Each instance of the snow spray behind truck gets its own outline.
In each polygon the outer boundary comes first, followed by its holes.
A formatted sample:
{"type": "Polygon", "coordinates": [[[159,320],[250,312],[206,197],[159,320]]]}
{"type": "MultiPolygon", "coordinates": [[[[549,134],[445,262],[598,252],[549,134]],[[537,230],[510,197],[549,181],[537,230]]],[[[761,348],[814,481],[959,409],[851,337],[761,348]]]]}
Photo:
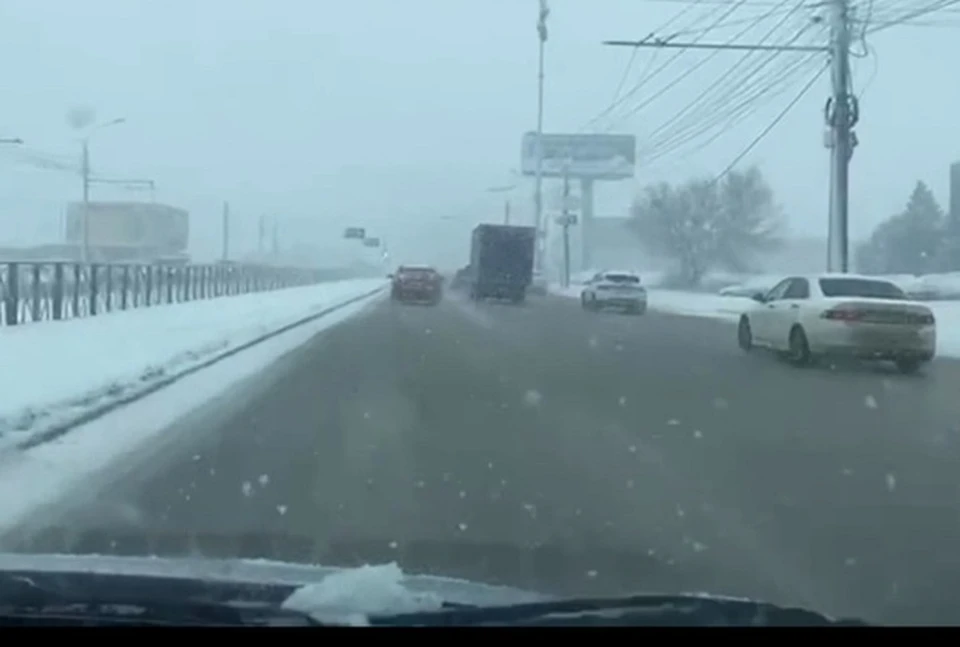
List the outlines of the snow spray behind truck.
{"type": "Polygon", "coordinates": [[[470,290],[471,298],[477,300],[489,298],[508,299],[516,303],[522,302],[525,298],[527,289],[532,280],[534,259],[535,238],[536,236],[534,227],[488,224],[480,224],[472,231],[471,248],[471,263],[470,290]]]}

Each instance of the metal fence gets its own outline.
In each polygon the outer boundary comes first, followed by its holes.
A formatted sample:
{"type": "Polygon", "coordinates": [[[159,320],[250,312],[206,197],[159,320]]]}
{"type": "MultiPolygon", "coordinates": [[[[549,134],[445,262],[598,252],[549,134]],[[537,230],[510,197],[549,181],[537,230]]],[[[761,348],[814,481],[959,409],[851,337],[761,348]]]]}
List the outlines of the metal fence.
{"type": "Polygon", "coordinates": [[[336,271],[233,264],[194,265],[134,264],[86,264],[71,262],[0,262],[0,326],[10,326],[48,320],[61,320],[98,315],[115,311],[200,300],[306,285],[339,278],[336,271]]]}

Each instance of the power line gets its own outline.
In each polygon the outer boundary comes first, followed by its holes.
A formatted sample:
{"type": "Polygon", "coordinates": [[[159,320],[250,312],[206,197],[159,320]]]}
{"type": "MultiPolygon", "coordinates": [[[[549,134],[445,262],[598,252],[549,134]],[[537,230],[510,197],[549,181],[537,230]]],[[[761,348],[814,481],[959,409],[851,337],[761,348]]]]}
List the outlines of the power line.
{"type": "MultiPolygon", "coordinates": [[[[688,4],[682,9],[674,14],[671,18],[666,21],[658,28],[650,33],[649,37],[653,37],[658,32],[664,31],[671,25],[698,6],[699,2],[694,2],[688,4]]],[[[611,104],[617,102],[631,70],[639,52],[639,49],[632,52],[629,60],[624,70],[620,81],[612,99],[611,104]]],[[[651,57],[651,59],[641,75],[641,79],[646,75],[653,62],[655,57],[651,57]]]]}
{"type": "Polygon", "coordinates": [[[945,9],[955,5],[960,5],[960,0],[939,0],[905,13],[895,18],[883,21],[879,21],[875,26],[866,30],[865,34],[871,34],[893,26],[899,25],[911,20],[917,18],[945,9]]]}
{"type": "MultiPolygon", "coordinates": [[[[581,131],[585,130],[605,117],[636,94],[648,81],[655,77],[667,67],[685,53],[684,51],[678,52],[653,72],[647,77],[639,81],[624,95],[619,99],[611,104],[579,129],[581,131]]],[[[741,4],[748,0],[737,0],[736,4],[733,5],[710,25],[698,38],[695,38],[693,42],[697,42],[736,10],[741,4]]],[[[722,9],[722,5],[709,12],[707,17],[712,16],[722,9]]]]}
{"type": "MultiPolygon", "coordinates": [[[[715,88],[720,87],[743,65],[753,56],[754,52],[749,52],[743,56],[723,74],[719,76],[688,104],[650,134],[648,139],[655,137],[679,121],[706,98],[715,88]]],[[[783,52],[775,52],[751,72],[736,86],[728,82],[727,91],[723,94],[723,98],[727,98],[738,90],[742,85],[779,56],[783,52]]],[[[765,41],[777,31],[790,17],[794,12],[802,7],[802,3],[799,3],[761,39],[761,43],[765,41]]],[[[809,26],[809,25],[797,33],[787,44],[791,44],[800,38],[809,26]]]]}
{"type": "Polygon", "coordinates": [[[714,134],[697,145],[701,148],[711,144],[759,108],[759,101],[765,97],[772,98],[779,96],[788,89],[797,73],[808,67],[816,55],[812,54],[787,66],[781,70],[772,70],[769,76],[776,80],[755,91],[752,90],[760,83],[755,84],[743,99],[731,107],[714,114],[711,120],[697,130],[695,124],[654,144],[645,155],[642,165],[647,165],[656,160],[669,155],[712,130],[717,130],[714,134]]]}
{"type": "Polygon", "coordinates": [[[773,130],[812,87],[823,74],[828,69],[829,65],[824,65],[803,87],[800,91],[775,118],[755,139],[751,141],[747,147],[739,154],[735,157],[731,163],[715,178],[715,182],[720,180],[726,175],[758,144],[773,130]]]}
{"type": "MultiPolygon", "coordinates": [[[[686,71],[655,93],[619,117],[621,121],[635,114],[655,101],[686,78],[695,72],[721,52],[720,48],[712,48],[716,50],[693,65],[688,67],[686,71]]],[[[771,10],[754,19],[752,23],[729,39],[725,45],[730,45],[745,34],[768,18],[778,9],[785,5],[790,0],[782,0],[771,10]]],[[[778,25],[783,23],[792,14],[788,14],[778,25]]],[[[661,46],[651,42],[650,46],[661,46]]]]}

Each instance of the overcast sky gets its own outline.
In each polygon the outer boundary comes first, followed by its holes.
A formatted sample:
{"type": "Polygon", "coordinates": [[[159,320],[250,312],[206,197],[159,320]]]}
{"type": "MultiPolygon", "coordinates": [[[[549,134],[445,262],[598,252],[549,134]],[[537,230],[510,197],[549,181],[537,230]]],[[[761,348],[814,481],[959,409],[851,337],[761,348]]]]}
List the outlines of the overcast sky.
{"type": "MultiPolygon", "coordinates": [[[[91,140],[92,165],[102,175],[155,179],[158,199],[191,210],[193,251],[201,258],[218,253],[220,205],[228,199],[237,220],[237,247],[253,247],[259,214],[280,217],[282,241],[322,242],[334,255],[348,249],[337,239],[343,226],[356,223],[388,238],[397,255],[434,260],[441,253],[459,255],[474,222],[499,216],[501,198],[484,190],[513,181],[510,172],[519,165],[520,135],[536,124],[537,0],[2,0],[0,52],[5,78],[0,136],[24,138],[25,147],[0,150],[3,240],[35,243],[55,238],[63,203],[80,197],[80,179],[68,169],[79,161],[79,135],[65,120],[70,109],[88,105],[101,121],[123,116],[127,123],[98,132],[91,140]],[[40,169],[53,161],[69,170],[40,169]]],[[[827,59],[822,55],[782,54],[745,82],[748,73],[770,55],[757,54],[707,95],[697,109],[681,112],[744,55],[740,52],[687,52],[629,94],[630,89],[673,56],[674,50],[630,50],[601,46],[605,38],[637,39],[651,32],[707,42],[737,41],[779,43],[825,43],[826,29],[813,21],[822,11],[793,0],[676,2],[668,0],[552,0],[547,48],[546,131],[577,132],[619,97],[619,105],[592,126],[637,135],[642,159],[659,155],[638,168],[636,180],[598,187],[599,215],[623,215],[638,184],[720,173],[767,126],[827,59]],[[745,98],[761,94],[745,104],[757,108],[728,126],[720,119],[745,98]],[[703,30],[729,12],[715,30],[703,30]]],[[[946,205],[948,164],[960,157],[958,63],[960,56],[960,14],[950,9],[867,36],[868,56],[854,59],[855,89],[863,92],[860,143],[852,165],[851,234],[859,236],[904,204],[915,180],[924,179],[946,205]]],[[[814,236],[825,232],[828,158],[823,145],[823,105],[830,88],[825,74],[774,129],[740,163],[759,164],[768,176],[795,232],[814,236]]],[[[876,24],[932,0],[861,0],[853,4],[876,24]]],[[[94,199],[139,199],[144,195],[97,186],[94,199]]],[[[522,182],[513,199],[521,217],[529,210],[530,186],[522,182]]]]}

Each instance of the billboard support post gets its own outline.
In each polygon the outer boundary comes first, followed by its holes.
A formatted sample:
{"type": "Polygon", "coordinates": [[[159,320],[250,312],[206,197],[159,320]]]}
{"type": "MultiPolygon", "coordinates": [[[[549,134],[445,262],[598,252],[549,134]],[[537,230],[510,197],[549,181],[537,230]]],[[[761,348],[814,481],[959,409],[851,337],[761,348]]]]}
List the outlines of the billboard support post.
{"type": "Polygon", "coordinates": [[[81,161],[83,213],[82,220],[82,263],[90,263],[89,228],[89,195],[90,175],[89,152],[88,140],[85,138],[82,144],[82,157],[81,161]]]}
{"type": "Polygon", "coordinates": [[[581,249],[581,270],[588,270],[592,269],[592,260],[590,252],[590,245],[592,232],[594,213],[594,180],[590,178],[581,178],[581,218],[580,227],[581,249]]]}
{"type": "Polygon", "coordinates": [[[563,243],[564,263],[563,288],[569,288],[570,282],[570,249],[569,230],[570,222],[569,213],[570,189],[569,165],[566,165],[563,179],[563,207],[562,211],[563,231],[563,243]]]}

